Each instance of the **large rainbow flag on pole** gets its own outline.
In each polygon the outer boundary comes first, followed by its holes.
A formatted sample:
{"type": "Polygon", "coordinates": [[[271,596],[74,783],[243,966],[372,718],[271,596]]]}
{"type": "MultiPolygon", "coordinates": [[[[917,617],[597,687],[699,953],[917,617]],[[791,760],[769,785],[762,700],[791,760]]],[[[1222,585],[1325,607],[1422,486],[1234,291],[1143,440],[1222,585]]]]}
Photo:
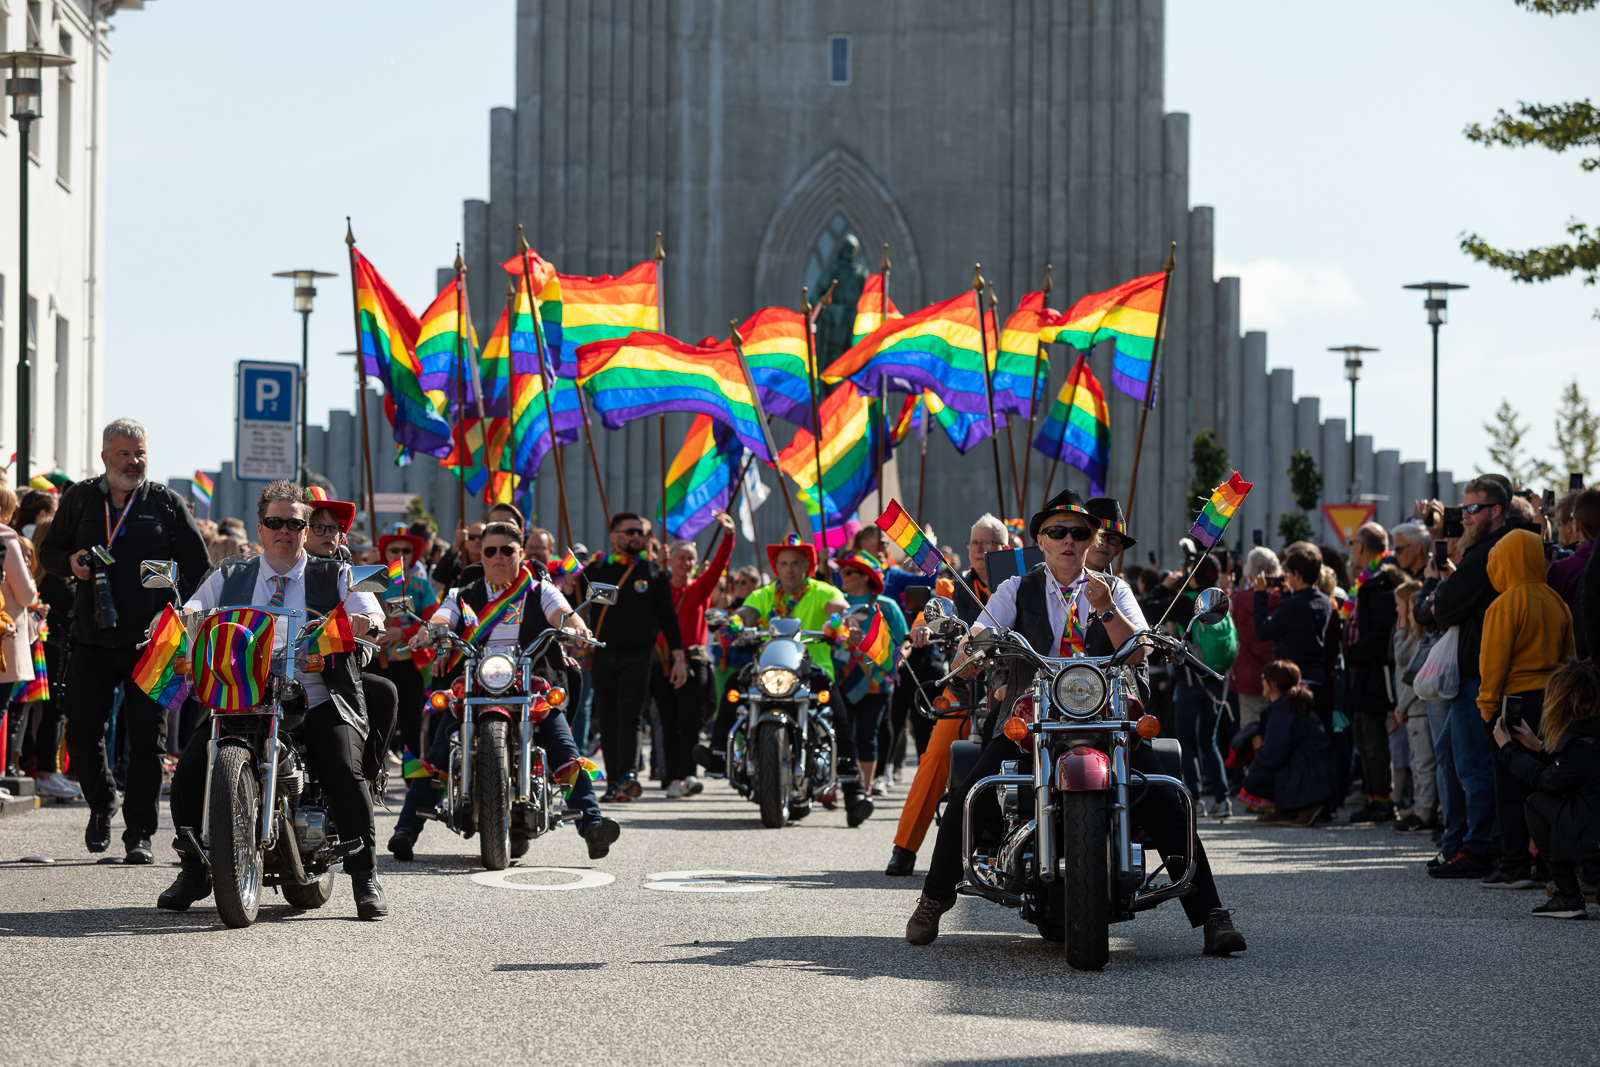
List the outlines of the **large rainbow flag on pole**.
{"type": "Polygon", "coordinates": [[[421,368],[415,353],[421,323],[364,256],[352,246],[351,253],[356,275],[356,310],[361,353],[368,374],[375,375],[384,386],[386,411],[392,423],[395,441],[403,448],[441,457],[448,454],[452,446],[452,430],[420,385],[421,368]]]}
{"type": "Polygon", "coordinates": [[[473,359],[477,348],[475,334],[472,330],[463,277],[458,273],[439,293],[422,315],[416,346],[419,385],[441,415],[450,421],[453,408],[466,405],[475,400],[473,359]]]}
{"type": "Polygon", "coordinates": [[[755,313],[738,327],[745,359],[767,415],[771,418],[779,418],[805,428],[811,424],[811,397],[808,367],[805,318],[802,312],[780,307],[768,307],[755,313]]]}
{"type": "Polygon", "coordinates": [[[938,395],[946,405],[959,411],[988,413],[977,291],[972,291],[897,319],[886,321],[860,342],[851,347],[823,371],[823,380],[831,384],[850,378],[863,393],[875,395],[881,378],[888,375],[891,389],[898,391],[928,390],[938,395]]]}
{"type": "Polygon", "coordinates": [[[756,404],[731,341],[713,346],[692,346],[665,334],[638,331],[625,338],[592,342],[578,349],[578,384],[587,391],[606,428],[616,430],[636,419],[669,411],[687,411],[707,414],[732,429],[746,448],[769,465],[775,459],[764,435],[756,404]]]}
{"type": "MultiPolygon", "coordinates": [[[[846,382],[836,386],[820,404],[822,485],[820,495],[830,534],[842,530],[842,524],[854,514],[863,499],[877,487],[876,455],[878,440],[875,435],[884,431],[881,422],[873,418],[876,404],[860,393],[853,384],[846,382]]],[[[811,430],[802,428],[779,454],[778,466],[794,480],[816,531],[820,532],[818,516],[817,455],[811,430]]]]}
{"type": "Polygon", "coordinates": [[[1024,417],[1029,415],[1034,398],[1044,389],[1043,376],[1035,373],[1045,365],[1038,355],[1042,329],[1048,324],[1055,324],[1061,316],[1044,305],[1044,292],[1036,291],[1025,295],[999,332],[998,351],[995,357],[995,403],[997,411],[1013,411],[1024,417]]]}
{"type": "Polygon", "coordinates": [[[1109,456],[1110,434],[1108,408],[1102,388],[1089,366],[1085,355],[1080,353],[1074,366],[1042,424],[1033,444],[1044,456],[1069,464],[1088,475],[1091,496],[1104,495],[1109,456]]]}
{"type": "MultiPolygon", "coordinates": [[[[658,331],[657,263],[646,260],[620,275],[581,276],[560,274],[536,253],[531,253],[535,258],[534,280],[541,312],[546,348],[554,356],[553,374],[570,379],[577,376],[576,350],[589,342],[622,338],[637,330],[658,331]]],[[[520,253],[504,262],[503,269],[520,278],[524,270],[520,253]]]]}
{"type": "Polygon", "coordinates": [[[1234,471],[1230,479],[1215,489],[1191,530],[1190,535],[1209,549],[1220,539],[1227,526],[1252,487],[1254,483],[1244,482],[1238,472],[1234,471]]]}
{"type": "Polygon", "coordinates": [[[1151,375],[1166,276],[1163,271],[1135,278],[1112,289],[1082,297],[1056,321],[1043,326],[1041,336],[1046,343],[1059,342],[1087,351],[1100,341],[1111,339],[1115,345],[1111,383],[1126,395],[1146,403],[1153,392],[1151,375]]]}
{"type": "Polygon", "coordinates": [[[902,318],[901,313],[892,300],[887,299],[885,290],[886,279],[882,273],[875,273],[868,276],[857,302],[853,330],[852,345],[860,343],[887,320],[902,318]]]}
{"type": "Polygon", "coordinates": [[[692,539],[710,524],[716,512],[727,508],[744,448],[732,432],[706,414],[696,414],[681,448],[671,462],[667,474],[665,527],[670,536],[686,540],[692,539]]]}

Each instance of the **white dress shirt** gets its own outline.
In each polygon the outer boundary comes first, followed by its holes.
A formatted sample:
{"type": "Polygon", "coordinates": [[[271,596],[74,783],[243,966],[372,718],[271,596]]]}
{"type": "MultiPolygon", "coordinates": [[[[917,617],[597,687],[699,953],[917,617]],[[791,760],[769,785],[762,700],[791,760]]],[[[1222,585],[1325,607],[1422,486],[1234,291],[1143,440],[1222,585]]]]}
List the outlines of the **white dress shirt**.
{"type": "MultiPolygon", "coordinates": [[[[1015,576],[1008,579],[995,589],[971,630],[975,633],[995,623],[1006,629],[1014,628],[1017,614],[1016,595],[1023,576],[1015,576]]],[[[1057,657],[1067,616],[1064,588],[1046,567],[1046,600],[1052,631],[1052,642],[1049,649],[1036,651],[1048,657],[1057,657]]],[[[1110,587],[1113,605],[1134,630],[1145,628],[1147,624],[1141,609],[1126,582],[1109,575],[1104,575],[1110,587]]],[[[1083,586],[1079,585],[1072,593],[1071,602],[1073,610],[1086,632],[1093,609],[1083,586]]]]}
{"type": "MultiPolygon", "coordinates": [[[[485,644],[486,649],[517,648],[523,609],[529,600],[525,596],[523,604],[514,609],[494,628],[485,644]]],[[[537,592],[541,608],[547,621],[554,625],[570,610],[570,604],[566,597],[550,582],[541,578],[530,594],[537,592]]],[[[457,630],[461,618],[458,588],[446,597],[429,619],[429,623],[446,625],[453,631],[457,630]]],[[[488,602],[492,604],[498,595],[491,587],[488,602]]]]}
{"type": "MultiPolygon", "coordinates": [[[[286,578],[282,609],[299,612],[294,620],[278,620],[275,629],[275,648],[292,637],[310,620],[306,610],[304,579],[308,556],[302,551],[295,563],[282,577],[286,578]]],[[[381,604],[373,593],[349,593],[349,568],[341,569],[339,586],[346,612],[353,618],[359,614],[368,617],[374,631],[383,629],[385,618],[381,604]]],[[[209,611],[221,606],[220,599],[224,583],[223,572],[219,569],[214,571],[184,606],[184,611],[209,611]]],[[[269,558],[262,556],[251,604],[266,607],[277,587],[274,579],[278,574],[269,558]]],[[[296,669],[295,678],[305,689],[308,708],[327,701],[332,698],[320,673],[307,673],[296,669]]]]}

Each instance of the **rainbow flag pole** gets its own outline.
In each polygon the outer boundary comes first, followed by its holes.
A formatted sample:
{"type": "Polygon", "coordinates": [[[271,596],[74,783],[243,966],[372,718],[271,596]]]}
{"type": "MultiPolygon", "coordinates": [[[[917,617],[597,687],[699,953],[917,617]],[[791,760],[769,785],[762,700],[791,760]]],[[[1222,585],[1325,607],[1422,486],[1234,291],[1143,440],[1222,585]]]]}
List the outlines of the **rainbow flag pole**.
{"type": "MultiPolygon", "coordinates": [[[[1030,478],[1032,448],[1028,444],[1033,440],[1036,415],[1045,390],[1039,380],[1041,367],[1043,363],[1043,343],[1042,336],[1036,341],[1036,356],[1032,378],[1032,390],[1027,431],[1025,438],[1025,456],[1023,469],[1021,495],[1019,499],[1019,511],[1026,510],[1022,506],[1027,498],[1030,478]]],[[[1053,287],[1051,265],[1047,264],[1044,278],[1041,289],[1044,304],[1048,305],[1048,299],[1053,287]]]]}
{"type": "MultiPolygon", "coordinates": [[[[665,333],[663,281],[663,265],[666,257],[661,238],[661,231],[656,231],[652,258],[656,269],[657,330],[665,333]]],[[[668,489],[665,414],[664,410],[658,417],[660,485],[662,494],[660,512],[664,526],[667,509],[667,493],[668,489]]],[[[757,410],[761,412],[760,401],[755,392],[754,384],[740,348],[738,358],[757,410]]],[[[770,431],[762,413],[761,424],[769,448],[775,460],[777,452],[773,445],[770,431]]]]}
{"type": "MultiPolygon", "coordinates": [[[[743,339],[739,332],[737,320],[730,320],[731,341],[755,410],[762,433],[775,465],[779,452],[775,444],[761,400],[743,352],[743,339]]],[[[786,488],[782,493],[791,523],[798,534],[802,529],[795,511],[791,495],[786,488]]],[[[819,469],[818,494],[819,512],[825,517],[826,510],[823,500],[823,492],[819,469]]],[[[665,491],[663,497],[663,516],[665,513],[665,491]]],[[[778,467],[779,472],[781,483],[782,468],[778,467]]],[[[730,508],[734,505],[731,499],[730,508]]]]}
{"type": "MultiPolygon", "coordinates": [[[[815,461],[819,528],[824,559],[828,557],[828,541],[826,491],[824,487],[821,451],[821,413],[818,395],[819,368],[815,353],[816,319],[831,302],[837,282],[836,279],[816,307],[811,306],[807,287],[802,286],[802,312],[805,322],[808,379],[811,398],[813,448],[815,461]]],[[[881,480],[878,487],[881,495],[881,480]]]]}
{"type": "Polygon", "coordinates": [[[980,344],[981,348],[985,395],[990,428],[997,497],[999,502],[998,515],[1008,514],[1005,503],[1003,478],[1001,472],[999,445],[996,430],[993,384],[993,371],[989,363],[987,327],[984,319],[983,296],[985,281],[981,275],[981,264],[975,263],[973,284],[974,298],[978,313],[980,344]]]}
{"type": "Polygon", "coordinates": [[[347,234],[345,239],[348,248],[351,272],[352,310],[355,330],[356,362],[358,377],[358,394],[362,449],[362,459],[365,478],[365,492],[368,514],[368,534],[375,539],[377,530],[375,514],[374,487],[371,460],[367,413],[367,384],[365,370],[365,361],[362,352],[355,241],[349,215],[347,217],[347,234]]]}
{"type": "Polygon", "coordinates": [[[1135,501],[1134,493],[1136,487],[1143,436],[1154,390],[1158,379],[1162,341],[1164,330],[1164,316],[1170,289],[1170,277],[1176,265],[1175,258],[1176,240],[1169,244],[1169,252],[1163,265],[1164,279],[1160,307],[1158,312],[1151,367],[1142,404],[1128,491],[1125,501],[1125,516],[1130,523],[1135,501]]]}
{"type": "MultiPolygon", "coordinates": [[[[883,243],[879,272],[882,277],[882,287],[880,301],[880,322],[887,320],[889,300],[887,288],[892,267],[888,254],[888,243],[883,243]]],[[[878,436],[877,459],[877,491],[878,503],[881,510],[885,491],[884,480],[888,432],[880,432],[878,436]]],[[[879,379],[879,412],[877,417],[882,421],[886,421],[888,417],[888,381],[886,376],[879,379]]]]}
{"type": "MultiPolygon", "coordinates": [[[[1199,554],[1180,588],[1186,588],[1200,564],[1210,553],[1222,536],[1237,510],[1253,487],[1253,483],[1245,482],[1235,469],[1227,481],[1215,488],[1190,531],[1190,536],[1206,548],[1199,554]]],[[[1154,627],[1159,629],[1180,597],[1175,597],[1154,627]]]]}
{"type": "Polygon", "coordinates": [[[549,433],[557,479],[558,497],[558,515],[562,536],[567,544],[572,540],[565,485],[562,447],[556,438],[551,396],[552,390],[545,360],[546,348],[537,302],[533,297],[535,290],[532,286],[530,249],[519,222],[518,227],[518,248],[521,260],[524,283],[530,295],[530,301],[538,355],[538,366],[541,379],[541,393],[545,407],[547,429],[549,433]]]}

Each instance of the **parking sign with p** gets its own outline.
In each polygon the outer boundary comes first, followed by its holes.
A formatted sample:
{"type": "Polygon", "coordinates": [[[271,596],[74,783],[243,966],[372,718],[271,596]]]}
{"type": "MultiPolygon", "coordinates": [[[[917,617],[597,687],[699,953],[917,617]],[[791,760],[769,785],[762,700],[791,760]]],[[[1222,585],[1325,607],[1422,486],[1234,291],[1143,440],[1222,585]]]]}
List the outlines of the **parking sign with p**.
{"type": "Polygon", "coordinates": [[[292,363],[241,361],[237,367],[235,477],[244,480],[296,479],[299,469],[299,412],[300,368],[292,363]]]}

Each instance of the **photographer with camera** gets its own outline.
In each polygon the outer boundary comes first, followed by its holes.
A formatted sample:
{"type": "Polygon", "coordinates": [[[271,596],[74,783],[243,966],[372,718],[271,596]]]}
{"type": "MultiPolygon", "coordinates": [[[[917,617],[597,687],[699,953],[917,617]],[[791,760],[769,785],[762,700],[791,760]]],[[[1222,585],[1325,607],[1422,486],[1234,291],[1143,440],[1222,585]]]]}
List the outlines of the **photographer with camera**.
{"type": "MultiPolygon", "coordinates": [[[[146,430],[132,419],[118,419],[104,427],[102,458],[106,474],[70,485],[63,493],[57,514],[39,550],[45,570],[60,577],[77,579],[71,638],[65,674],[66,741],[71,765],[91,810],[84,842],[91,853],[107,850],[118,800],[103,741],[117,686],[130,680],[149,621],[171,597],[170,592],[146,590],[139,582],[141,561],[174,559],[179,565],[182,593],[187,597],[210,567],[207,548],[185,500],[166,486],[147,482],[146,430]]],[[[124,685],[121,712],[131,742],[126,784],[124,843],[127,863],[151,864],[150,837],[156,832],[168,714],[133,683],[124,685]]]]}

